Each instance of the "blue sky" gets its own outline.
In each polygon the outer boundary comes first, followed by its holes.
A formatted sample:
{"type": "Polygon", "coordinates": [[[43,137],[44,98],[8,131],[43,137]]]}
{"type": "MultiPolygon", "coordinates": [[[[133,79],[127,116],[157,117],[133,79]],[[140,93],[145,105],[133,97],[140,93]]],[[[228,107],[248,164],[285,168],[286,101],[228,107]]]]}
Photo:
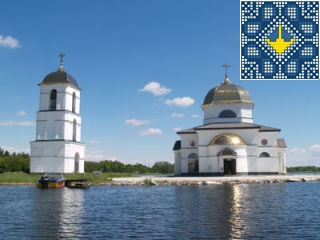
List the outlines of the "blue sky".
{"type": "Polygon", "coordinates": [[[318,81],[240,81],[240,47],[239,26],[240,0],[215,1],[211,0],[73,0],[39,1],[2,0],[1,4],[0,27],[0,147],[6,150],[20,152],[30,152],[29,142],[35,140],[35,130],[36,114],[39,108],[39,84],[48,73],[58,70],[59,64],[59,54],[62,50],[66,55],[64,59],[64,67],[67,72],[75,77],[81,87],[82,141],[86,143],[86,160],[97,161],[111,159],[127,163],[142,163],[149,166],[158,161],[174,161],[172,149],[174,142],[179,139],[176,130],[188,128],[202,124],[203,116],[201,105],[207,92],[213,87],[221,83],[224,78],[224,70],[221,66],[227,62],[231,65],[229,76],[232,82],[247,89],[255,106],[253,113],[255,123],[283,129],[279,136],[285,138],[288,147],[287,162],[289,166],[304,165],[320,165],[320,98],[318,81]]]}

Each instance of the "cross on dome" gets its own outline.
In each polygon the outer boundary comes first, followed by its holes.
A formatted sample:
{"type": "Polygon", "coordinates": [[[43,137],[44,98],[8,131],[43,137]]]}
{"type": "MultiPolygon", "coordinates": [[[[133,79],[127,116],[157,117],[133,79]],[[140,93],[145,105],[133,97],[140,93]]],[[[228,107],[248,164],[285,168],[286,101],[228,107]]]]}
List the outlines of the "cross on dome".
{"type": "Polygon", "coordinates": [[[62,52],[58,55],[60,58],[60,65],[59,70],[63,71],[63,57],[67,56],[62,52]]]}
{"type": "Polygon", "coordinates": [[[229,68],[232,66],[227,64],[229,63],[225,63],[225,64],[221,66],[224,68],[225,68],[225,78],[224,83],[226,84],[230,84],[231,83],[229,79],[228,78],[228,68],[229,68]]]}
{"type": "Polygon", "coordinates": [[[227,77],[228,74],[228,68],[232,67],[230,66],[232,65],[228,65],[226,62],[225,64],[221,66],[224,68],[225,68],[225,73],[227,77]]]}

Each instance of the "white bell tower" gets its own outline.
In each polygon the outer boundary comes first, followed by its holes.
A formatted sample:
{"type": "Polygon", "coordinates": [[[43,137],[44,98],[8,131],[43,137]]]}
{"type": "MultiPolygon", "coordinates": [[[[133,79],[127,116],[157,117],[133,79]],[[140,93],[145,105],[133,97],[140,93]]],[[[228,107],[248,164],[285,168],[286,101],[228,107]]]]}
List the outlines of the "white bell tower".
{"type": "Polygon", "coordinates": [[[47,75],[40,84],[40,100],[39,111],[37,112],[36,135],[36,140],[30,143],[31,147],[30,173],[56,172],[63,173],[71,173],[75,172],[84,173],[84,164],[85,144],[81,142],[81,126],[80,103],[80,89],[76,80],[63,69],[63,57],[65,56],[62,52],[60,55],[60,66],[58,70],[47,75]]]}

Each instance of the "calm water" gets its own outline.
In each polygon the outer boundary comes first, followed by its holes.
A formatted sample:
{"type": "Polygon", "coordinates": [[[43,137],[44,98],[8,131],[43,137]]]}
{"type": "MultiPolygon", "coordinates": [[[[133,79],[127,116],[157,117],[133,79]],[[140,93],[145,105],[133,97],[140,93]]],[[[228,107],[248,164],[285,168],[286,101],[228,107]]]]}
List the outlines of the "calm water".
{"type": "Polygon", "coordinates": [[[320,239],[319,233],[320,219],[320,182],[268,184],[246,185],[182,186],[126,187],[93,187],[87,190],[77,189],[38,189],[32,186],[8,187],[0,186],[0,239],[7,239],[172,239],[320,239]]]}

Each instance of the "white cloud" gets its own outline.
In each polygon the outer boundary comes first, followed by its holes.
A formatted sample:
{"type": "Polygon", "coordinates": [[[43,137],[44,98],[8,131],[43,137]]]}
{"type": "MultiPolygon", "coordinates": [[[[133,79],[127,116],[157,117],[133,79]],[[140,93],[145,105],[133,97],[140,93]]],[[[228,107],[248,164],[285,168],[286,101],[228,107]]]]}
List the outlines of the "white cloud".
{"type": "Polygon", "coordinates": [[[190,117],[195,118],[199,118],[202,117],[198,114],[194,114],[190,117]]]}
{"type": "Polygon", "coordinates": [[[287,152],[287,165],[288,167],[297,166],[320,166],[320,146],[319,144],[315,144],[304,148],[297,148],[299,147],[288,149],[287,152]]]}
{"type": "Polygon", "coordinates": [[[146,125],[150,123],[150,121],[148,120],[143,120],[131,119],[127,119],[129,120],[125,120],[125,123],[132,126],[137,126],[146,125]]]}
{"type": "Polygon", "coordinates": [[[184,116],[184,114],[178,113],[172,113],[171,116],[175,118],[183,118],[184,116]]]}
{"type": "Polygon", "coordinates": [[[183,130],[184,129],[180,127],[176,127],[172,129],[176,132],[183,130]]]}
{"type": "Polygon", "coordinates": [[[140,135],[144,136],[149,135],[162,135],[162,131],[158,128],[150,128],[144,131],[142,131],[141,130],[140,135]]]}
{"type": "Polygon", "coordinates": [[[90,139],[89,142],[89,144],[96,145],[96,144],[100,144],[100,142],[101,141],[97,140],[90,139]]]}
{"type": "Polygon", "coordinates": [[[17,39],[14,38],[10,36],[3,37],[5,36],[0,35],[0,46],[7,48],[16,48],[20,47],[20,45],[17,39]]]}
{"type": "Polygon", "coordinates": [[[21,111],[17,112],[17,115],[20,116],[25,116],[26,114],[26,112],[24,111],[21,111]]]}
{"type": "Polygon", "coordinates": [[[155,95],[156,96],[158,96],[166,94],[172,91],[171,90],[171,89],[164,87],[166,86],[162,86],[157,82],[151,82],[147,84],[146,84],[143,89],[138,90],[140,91],[149,92],[155,95]]]}
{"type": "Polygon", "coordinates": [[[193,99],[189,97],[183,97],[181,98],[175,98],[170,100],[166,100],[164,104],[171,105],[182,107],[187,107],[193,105],[195,103],[194,99],[193,99]]]}
{"type": "Polygon", "coordinates": [[[35,122],[27,121],[15,122],[17,121],[9,121],[11,120],[8,121],[0,122],[0,126],[35,126],[35,122]]]}

